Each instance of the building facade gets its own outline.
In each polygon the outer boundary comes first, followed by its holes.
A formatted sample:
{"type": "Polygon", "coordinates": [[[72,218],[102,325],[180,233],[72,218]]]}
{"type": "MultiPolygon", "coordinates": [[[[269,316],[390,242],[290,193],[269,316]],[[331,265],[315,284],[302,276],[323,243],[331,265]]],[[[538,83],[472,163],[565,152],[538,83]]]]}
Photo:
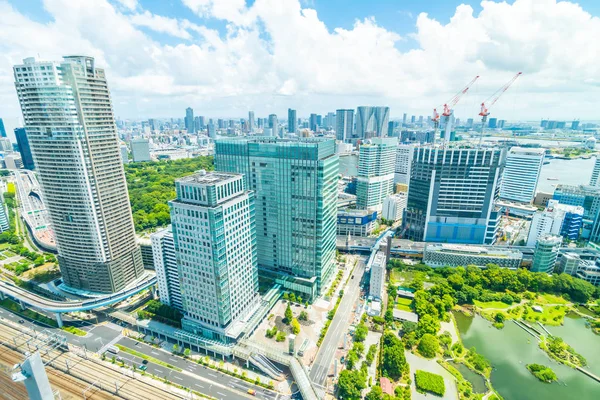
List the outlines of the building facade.
{"type": "Polygon", "coordinates": [[[596,187],[600,186],[600,157],[596,157],[594,166],[592,171],[592,175],[590,179],[590,186],[592,186],[596,187]]]}
{"type": "Polygon", "coordinates": [[[348,109],[337,109],[336,114],[335,120],[336,124],[335,127],[337,140],[348,142],[355,140],[354,129],[354,110],[348,109]]]}
{"type": "Polygon", "coordinates": [[[415,146],[410,144],[400,144],[397,148],[395,165],[394,178],[394,183],[409,184],[412,164],[414,153],[415,146]]]}
{"type": "Polygon", "coordinates": [[[281,140],[261,137],[252,139],[222,139],[215,142],[215,165],[217,170],[244,174],[248,187],[256,193],[256,218],[259,273],[265,277],[271,277],[285,285],[294,283],[295,290],[303,292],[303,298],[315,298],[333,274],[335,266],[337,201],[337,186],[339,170],[339,159],[335,152],[335,139],[312,138],[293,140],[281,140]]]}
{"type": "Polygon", "coordinates": [[[288,120],[287,118],[288,126],[288,133],[296,133],[298,130],[298,123],[297,114],[296,110],[292,109],[288,109],[288,120]]]}
{"type": "Polygon", "coordinates": [[[470,244],[493,244],[497,239],[500,214],[495,205],[498,193],[498,183],[502,173],[505,154],[503,150],[497,149],[441,148],[416,148],[413,160],[406,212],[403,221],[406,238],[417,241],[470,244]]]}
{"type": "Polygon", "coordinates": [[[513,147],[507,152],[506,163],[503,174],[500,194],[500,198],[512,201],[527,203],[531,203],[535,196],[538,182],[545,155],[545,149],[535,149],[529,148],[513,147]]]}
{"type": "Polygon", "coordinates": [[[389,107],[379,107],[361,106],[357,108],[356,117],[356,129],[355,134],[356,138],[362,140],[377,137],[388,137],[389,107]]]}
{"type": "Polygon", "coordinates": [[[150,153],[149,140],[144,138],[135,138],[130,141],[132,156],[134,162],[144,162],[151,161],[150,153]]]}
{"type": "Polygon", "coordinates": [[[272,134],[272,136],[276,137],[280,137],[279,130],[279,125],[277,115],[273,114],[270,114],[268,118],[268,125],[271,130],[272,134]]]}
{"type": "Polygon", "coordinates": [[[183,305],[181,295],[181,290],[174,241],[171,226],[151,235],[152,252],[158,287],[158,294],[161,302],[177,309],[183,312],[183,305]]]}
{"type": "Polygon", "coordinates": [[[33,157],[27,136],[25,128],[16,128],[14,131],[17,143],[18,149],[22,159],[24,168],[31,170],[35,168],[33,157]]]}
{"type": "Polygon", "coordinates": [[[553,272],[556,265],[560,247],[562,243],[562,237],[550,234],[546,234],[539,237],[537,241],[533,257],[531,271],[534,272],[542,272],[550,274],[553,272]]]}
{"type": "Polygon", "coordinates": [[[239,174],[217,172],[207,173],[202,171],[196,174],[176,180],[176,199],[170,202],[172,227],[184,315],[181,326],[192,333],[223,342],[235,341],[242,332],[243,322],[258,303],[258,286],[254,192],[245,190],[243,175],[239,174]]]}
{"type": "Polygon", "coordinates": [[[187,109],[186,107],[186,115],[184,120],[185,128],[188,133],[195,133],[196,129],[194,117],[194,112],[192,108],[188,107],[187,109]]]}
{"type": "Polygon", "coordinates": [[[81,56],[64,57],[63,62],[37,62],[32,58],[25,59],[23,64],[14,66],[15,83],[24,118],[26,131],[44,198],[55,235],[58,252],[58,261],[65,284],[73,288],[95,292],[109,293],[121,290],[144,273],[140,250],[136,240],[110,95],[103,69],[96,68],[94,58],[81,56]]]}
{"type": "Polygon", "coordinates": [[[367,143],[360,146],[359,153],[357,184],[357,208],[369,210],[381,211],[384,199],[393,193],[394,171],[396,158],[397,138],[372,138],[367,143]]]}
{"type": "Polygon", "coordinates": [[[383,299],[384,291],[385,287],[386,267],[386,256],[384,252],[378,251],[374,256],[370,270],[369,295],[374,299],[379,300],[383,299]]]}
{"type": "Polygon", "coordinates": [[[386,219],[386,220],[395,222],[401,219],[407,204],[407,193],[403,192],[399,192],[399,193],[391,195],[385,198],[383,203],[382,218],[386,219]]]}
{"type": "Polygon", "coordinates": [[[373,211],[371,212],[364,210],[338,210],[337,217],[337,235],[341,235],[345,236],[349,235],[354,236],[360,236],[365,237],[371,235],[376,226],[377,216],[377,212],[373,211]]]}
{"type": "Polygon", "coordinates": [[[513,269],[519,268],[523,258],[523,254],[517,250],[496,248],[492,247],[470,246],[451,244],[426,244],[423,255],[423,263],[431,267],[444,267],[448,266],[453,267],[474,265],[480,267],[485,267],[489,264],[495,264],[501,267],[513,269]]]}

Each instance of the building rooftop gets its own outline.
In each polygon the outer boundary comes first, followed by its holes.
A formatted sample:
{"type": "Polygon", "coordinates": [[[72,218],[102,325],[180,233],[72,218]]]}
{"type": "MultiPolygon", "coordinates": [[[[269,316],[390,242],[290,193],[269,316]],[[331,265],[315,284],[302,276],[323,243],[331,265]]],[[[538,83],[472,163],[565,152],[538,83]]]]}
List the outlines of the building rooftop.
{"type": "Polygon", "coordinates": [[[512,249],[499,248],[454,244],[428,244],[425,248],[426,251],[431,251],[446,252],[470,255],[475,255],[495,257],[522,257],[522,253],[520,251],[512,249]]]}
{"type": "Polygon", "coordinates": [[[517,147],[513,147],[510,149],[510,153],[529,154],[540,155],[545,154],[545,149],[543,148],[531,148],[517,147]]]}
{"type": "Polygon", "coordinates": [[[195,183],[205,185],[211,185],[236,179],[242,176],[242,174],[222,172],[206,172],[205,170],[201,170],[196,173],[179,179],[178,180],[179,182],[186,183],[195,183]]]}

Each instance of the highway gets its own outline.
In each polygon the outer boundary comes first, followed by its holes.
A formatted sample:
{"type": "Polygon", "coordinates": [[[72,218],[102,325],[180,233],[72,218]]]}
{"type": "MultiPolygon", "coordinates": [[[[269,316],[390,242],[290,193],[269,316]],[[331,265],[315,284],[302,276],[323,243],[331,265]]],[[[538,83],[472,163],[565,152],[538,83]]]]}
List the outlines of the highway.
{"type": "Polygon", "coordinates": [[[349,315],[354,308],[361,291],[361,283],[365,268],[365,261],[361,257],[353,273],[355,279],[350,279],[349,284],[343,289],[344,293],[336,314],[333,319],[310,371],[309,376],[312,382],[323,387],[325,385],[328,373],[333,364],[333,360],[336,350],[341,342],[348,326],[349,315]]]}

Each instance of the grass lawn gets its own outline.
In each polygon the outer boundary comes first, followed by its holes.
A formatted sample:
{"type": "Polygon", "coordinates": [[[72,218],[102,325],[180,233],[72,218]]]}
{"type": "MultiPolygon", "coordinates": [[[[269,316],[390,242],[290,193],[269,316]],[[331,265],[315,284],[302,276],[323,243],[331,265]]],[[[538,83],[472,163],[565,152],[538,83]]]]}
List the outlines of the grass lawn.
{"type": "Polygon", "coordinates": [[[1,243],[0,246],[0,250],[3,250],[9,247],[11,245],[8,243],[1,243]]]}
{"type": "Polygon", "coordinates": [[[402,281],[406,282],[410,282],[414,279],[415,275],[415,271],[401,271],[398,269],[393,269],[390,273],[390,281],[393,283],[399,283],[402,281]]]}
{"type": "Polygon", "coordinates": [[[17,254],[11,251],[6,251],[2,253],[4,254],[3,255],[8,258],[16,256],[17,254]]]}
{"type": "Polygon", "coordinates": [[[535,301],[536,304],[544,305],[547,304],[567,304],[568,302],[563,298],[562,297],[551,294],[545,293],[547,294],[542,294],[538,295],[535,301]]]}
{"type": "Polygon", "coordinates": [[[530,322],[539,322],[544,324],[553,325],[561,325],[563,321],[565,315],[568,310],[567,306],[544,306],[542,314],[531,310],[527,314],[523,313],[523,319],[524,319],[530,322]]]}
{"type": "Polygon", "coordinates": [[[397,309],[407,311],[412,312],[412,309],[410,307],[412,300],[410,299],[402,298],[398,298],[397,301],[396,307],[397,309]]]}
{"type": "Polygon", "coordinates": [[[506,309],[510,307],[511,306],[507,304],[499,301],[483,302],[476,300],[474,300],[474,304],[478,307],[486,309],[490,308],[495,309],[506,309]]]}
{"type": "Polygon", "coordinates": [[[74,335],[79,336],[86,336],[87,334],[87,332],[75,327],[71,326],[63,326],[61,329],[74,335]]]}
{"type": "Polygon", "coordinates": [[[180,372],[183,370],[179,368],[150,356],[144,354],[136,351],[120,344],[116,344],[115,346],[124,352],[140,358],[144,359],[148,361],[174,370],[180,372]]]}

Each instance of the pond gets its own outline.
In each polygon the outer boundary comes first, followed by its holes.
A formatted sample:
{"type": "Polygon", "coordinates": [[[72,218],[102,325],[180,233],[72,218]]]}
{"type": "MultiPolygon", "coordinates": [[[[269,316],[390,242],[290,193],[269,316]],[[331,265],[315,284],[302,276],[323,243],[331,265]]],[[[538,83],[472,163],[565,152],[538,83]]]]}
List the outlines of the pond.
{"type": "MultiPolygon", "coordinates": [[[[477,351],[489,360],[493,367],[491,378],[492,386],[507,400],[525,400],[533,399],[556,400],[572,399],[583,400],[596,400],[600,398],[600,384],[580,372],[551,360],[538,346],[537,341],[514,323],[508,320],[502,330],[496,329],[487,321],[479,316],[471,317],[456,312],[455,316],[459,332],[466,348],[475,347],[477,351]],[[541,382],[527,371],[526,365],[533,363],[546,365],[554,370],[560,381],[550,384],[541,382]]],[[[561,337],[577,351],[581,352],[587,360],[589,365],[586,369],[598,374],[600,366],[600,338],[585,326],[583,318],[566,317],[562,327],[546,327],[549,331],[561,337]]]]}
{"type": "Polygon", "coordinates": [[[486,393],[488,390],[486,385],[485,378],[481,375],[473,371],[464,365],[464,364],[451,361],[448,363],[455,368],[461,373],[464,378],[472,384],[473,392],[476,393],[486,393]]]}

